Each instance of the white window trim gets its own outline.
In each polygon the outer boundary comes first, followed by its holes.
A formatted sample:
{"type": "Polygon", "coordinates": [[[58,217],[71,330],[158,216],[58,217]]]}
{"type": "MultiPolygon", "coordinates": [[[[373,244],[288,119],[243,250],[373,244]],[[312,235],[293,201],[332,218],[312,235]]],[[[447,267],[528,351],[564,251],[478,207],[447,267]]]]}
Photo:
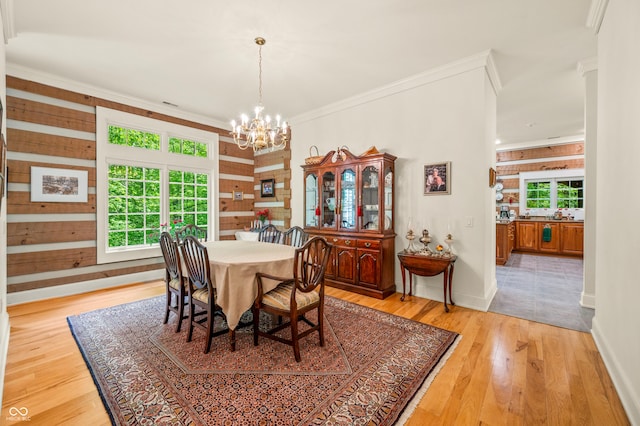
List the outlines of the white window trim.
{"type": "MultiPolygon", "coordinates": [[[[167,161],[183,170],[209,174],[211,177],[209,191],[209,234],[211,239],[218,239],[219,229],[217,210],[219,169],[218,134],[211,132],[102,107],[96,107],[96,198],[97,240],[97,263],[99,264],[162,256],[159,246],[152,246],[133,249],[112,249],[107,251],[108,232],[107,221],[108,205],[107,201],[108,191],[108,165],[114,157],[121,164],[151,167],[161,167],[163,182],[167,182],[167,161]],[[137,148],[108,144],[108,125],[113,125],[161,134],[161,150],[157,152],[144,150],[144,159],[136,160],[135,154],[142,152],[137,148]],[[194,157],[168,153],[168,137],[175,137],[209,143],[208,158],[194,157]]],[[[168,217],[168,205],[163,205],[162,216],[168,217]]]]}
{"type": "MultiPolygon", "coordinates": [[[[519,172],[519,187],[521,211],[528,212],[533,216],[542,216],[551,214],[557,209],[553,208],[527,208],[527,198],[526,181],[535,180],[581,179],[583,182],[583,194],[585,190],[586,182],[584,174],[584,169],[562,169],[558,170],[539,171],[529,172],[519,172]]],[[[571,209],[562,209],[574,214],[577,212],[583,212],[585,208],[575,208],[571,209]]]]}

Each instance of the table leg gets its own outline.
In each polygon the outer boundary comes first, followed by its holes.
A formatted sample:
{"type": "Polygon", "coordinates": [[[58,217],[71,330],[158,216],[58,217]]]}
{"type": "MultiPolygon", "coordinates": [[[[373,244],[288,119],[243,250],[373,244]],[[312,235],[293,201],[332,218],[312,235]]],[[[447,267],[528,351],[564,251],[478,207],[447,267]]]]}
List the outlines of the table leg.
{"type": "Polygon", "coordinates": [[[454,270],[454,265],[452,262],[450,265],[450,270],[448,283],[449,293],[449,300],[451,305],[455,305],[454,301],[452,299],[452,281],[454,270]]]}
{"type": "Polygon", "coordinates": [[[447,305],[447,286],[449,279],[449,269],[447,266],[444,271],[443,283],[444,303],[445,312],[449,312],[449,309],[447,305]]]}
{"type": "Polygon", "coordinates": [[[411,271],[410,270],[408,271],[409,275],[409,280],[410,284],[409,289],[409,296],[413,295],[412,294],[412,279],[413,275],[411,271]]]}
{"type": "Polygon", "coordinates": [[[403,288],[403,294],[401,298],[399,299],[402,301],[404,301],[405,297],[405,268],[404,268],[401,263],[401,269],[403,288]]]}

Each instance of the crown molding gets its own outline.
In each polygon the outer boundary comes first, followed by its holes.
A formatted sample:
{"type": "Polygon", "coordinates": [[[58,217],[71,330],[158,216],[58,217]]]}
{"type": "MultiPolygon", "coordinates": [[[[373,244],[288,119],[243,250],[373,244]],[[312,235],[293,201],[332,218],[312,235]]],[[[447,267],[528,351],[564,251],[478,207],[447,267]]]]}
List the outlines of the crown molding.
{"type": "Polygon", "coordinates": [[[11,38],[16,37],[14,26],[14,19],[13,6],[14,0],[0,0],[0,12],[2,16],[3,33],[4,39],[4,43],[7,44],[11,38]]]}
{"type": "Polygon", "coordinates": [[[598,64],[597,57],[592,57],[578,62],[577,67],[577,71],[580,76],[584,77],[586,73],[597,70],[598,68],[598,64]]]}
{"type": "Polygon", "coordinates": [[[81,83],[55,75],[46,73],[26,67],[16,65],[8,62],[6,74],[15,77],[91,96],[151,111],[158,113],[223,129],[229,128],[229,123],[218,121],[206,116],[179,109],[178,108],[125,95],[98,87],[81,83]]]}
{"type": "Polygon", "coordinates": [[[592,0],[591,4],[587,18],[586,25],[587,27],[592,29],[595,34],[598,34],[604,17],[609,0],[592,0]]]}
{"type": "Polygon", "coordinates": [[[316,119],[334,113],[351,108],[422,86],[479,68],[485,68],[495,94],[502,88],[491,50],[485,51],[427,71],[354,96],[290,118],[292,125],[316,119]]]}

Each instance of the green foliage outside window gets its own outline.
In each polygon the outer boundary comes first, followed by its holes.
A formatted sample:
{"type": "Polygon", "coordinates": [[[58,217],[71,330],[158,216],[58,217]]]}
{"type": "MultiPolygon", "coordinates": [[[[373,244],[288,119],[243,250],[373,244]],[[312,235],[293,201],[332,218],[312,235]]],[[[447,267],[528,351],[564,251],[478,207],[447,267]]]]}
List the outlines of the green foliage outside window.
{"type": "Polygon", "coordinates": [[[527,208],[550,208],[551,204],[551,186],[550,182],[546,181],[547,182],[527,182],[527,208]]]}
{"type": "Polygon", "coordinates": [[[584,197],[583,188],[583,180],[566,180],[557,182],[557,208],[583,208],[584,197]]]}
{"type": "Polygon", "coordinates": [[[160,226],[160,169],[118,165],[110,165],[108,172],[109,179],[108,186],[108,242],[109,248],[142,245],[150,243],[148,234],[158,230],[160,226]]]}
{"type": "Polygon", "coordinates": [[[108,139],[111,144],[155,150],[160,150],[160,135],[158,134],[110,125],[108,128],[108,139]]]}
{"type": "Polygon", "coordinates": [[[204,158],[208,158],[208,146],[207,144],[185,139],[181,139],[172,137],[169,140],[169,152],[173,153],[186,155],[204,158]]]}

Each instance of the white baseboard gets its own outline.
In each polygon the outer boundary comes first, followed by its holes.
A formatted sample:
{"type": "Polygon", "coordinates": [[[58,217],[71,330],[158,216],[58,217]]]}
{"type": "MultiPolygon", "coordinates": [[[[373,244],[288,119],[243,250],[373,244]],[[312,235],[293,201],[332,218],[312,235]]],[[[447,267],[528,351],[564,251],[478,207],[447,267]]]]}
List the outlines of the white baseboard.
{"type": "Polygon", "coordinates": [[[7,312],[1,312],[0,315],[0,407],[2,407],[3,397],[4,382],[5,372],[8,350],[10,331],[9,317],[7,312]]]}
{"type": "Polygon", "coordinates": [[[580,301],[580,305],[583,307],[588,308],[595,309],[595,303],[596,299],[594,294],[587,294],[583,292],[582,292],[580,301]]]}
{"type": "Polygon", "coordinates": [[[593,317],[591,333],[594,339],[596,345],[624,408],[631,424],[634,425],[640,425],[640,395],[636,394],[631,384],[628,379],[629,375],[625,373],[615,355],[611,350],[606,338],[602,333],[600,329],[597,315],[593,317]]]}
{"type": "Polygon", "coordinates": [[[100,279],[74,283],[25,291],[7,294],[7,305],[12,305],[46,299],[84,293],[101,289],[119,286],[135,282],[142,282],[160,279],[164,278],[164,268],[148,271],[125,275],[122,275],[100,279]]]}

